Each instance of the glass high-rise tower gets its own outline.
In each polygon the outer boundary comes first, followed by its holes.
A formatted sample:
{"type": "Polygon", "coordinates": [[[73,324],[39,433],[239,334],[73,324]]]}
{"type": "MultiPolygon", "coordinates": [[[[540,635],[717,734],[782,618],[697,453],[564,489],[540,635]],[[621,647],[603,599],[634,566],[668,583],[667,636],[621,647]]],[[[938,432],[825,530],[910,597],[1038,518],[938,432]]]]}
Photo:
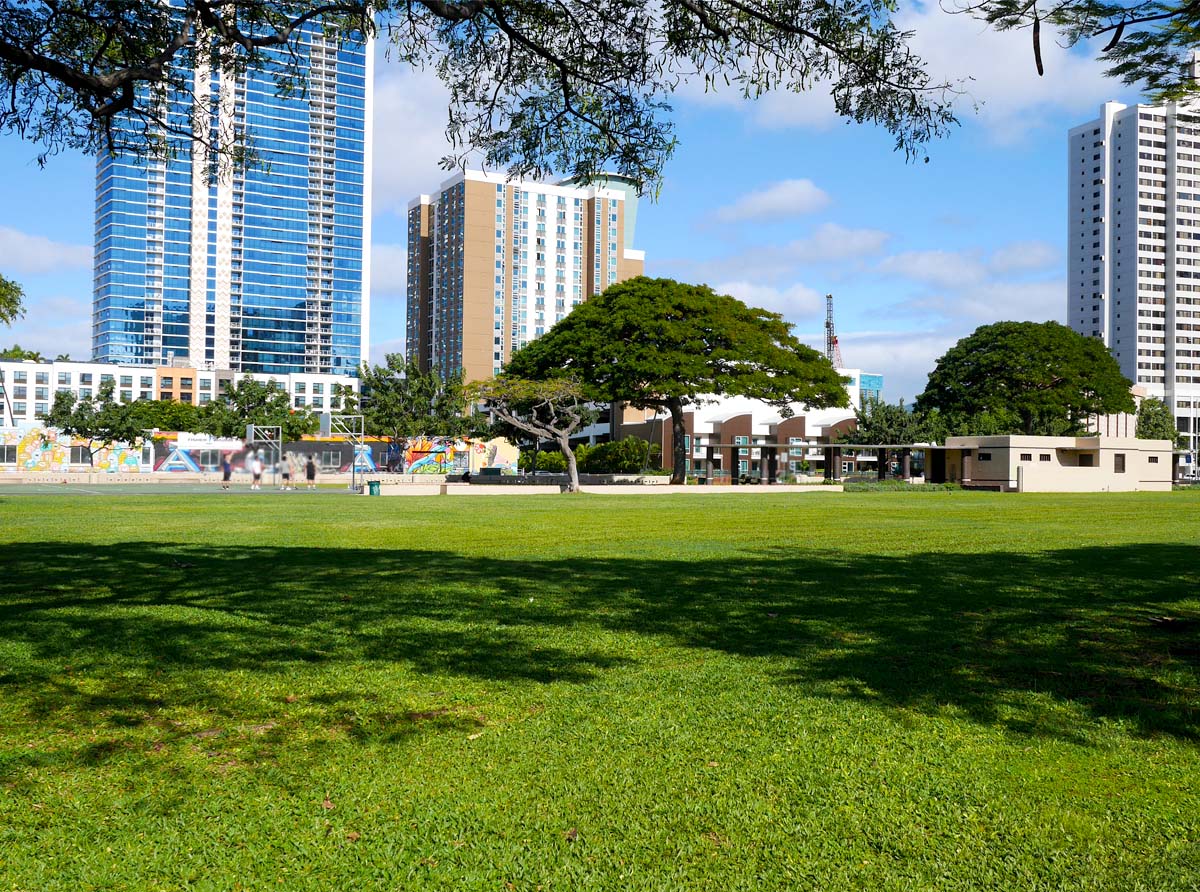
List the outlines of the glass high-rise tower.
{"type": "Polygon", "coordinates": [[[255,156],[251,164],[235,166],[200,142],[173,157],[141,159],[131,155],[103,156],[98,160],[92,355],[99,361],[159,365],[185,360],[194,365],[261,373],[355,373],[368,348],[372,59],[370,43],[341,43],[310,22],[296,45],[307,89],[279,94],[270,72],[252,71],[238,75],[199,68],[189,73],[200,116],[186,103],[172,103],[166,112],[174,124],[188,127],[194,120],[219,143],[248,134],[255,156]]]}

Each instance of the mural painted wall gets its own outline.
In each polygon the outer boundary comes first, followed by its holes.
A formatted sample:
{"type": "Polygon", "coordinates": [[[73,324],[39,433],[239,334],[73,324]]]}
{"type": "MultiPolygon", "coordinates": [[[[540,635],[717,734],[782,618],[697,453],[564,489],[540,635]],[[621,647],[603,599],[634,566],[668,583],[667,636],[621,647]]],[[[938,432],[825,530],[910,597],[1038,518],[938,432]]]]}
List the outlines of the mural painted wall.
{"type": "Polygon", "coordinates": [[[142,454],[139,448],[122,444],[100,447],[94,452],[90,466],[84,461],[71,465],[71,447],[85,447],[88,442],[71,438],[53,429],[36,426],[0,430],[0,446],[15,447],[15,461],[8,460],[13,454],[6,448],[0,464],[0,473],[39,473],[58,474],[74,472],[113,473],[140,473],[143,469],[142,454]]]}
{"type": "Polygon", "coordinates": [[[516,474],[519,450],[502,437],[486,441],[463,438],[416,438],[410,440],[404,455],[403,472],[410,474],[460,474],[468,470],[474,475],[484,468],[499,468],[502,474],[516,474]]]}
{"type": "MultiPolygon", "coordinates": [[[[242,442],[186,434],[156,433],[151,456],[144,457],[141,448],[118,443],[95,450],[91,467],[84,460],[71,464],[72,447],[87,446],[85,441],[75,440],[52,429],[36,426],[0,430],[0,473],[68,473],[219,472],[221,458],[228,455],[235,471],[242,472],[251,455],[242,442]]],[[[486,441],[467,438],[414,438],[401,459],[391,451],[374,456],[371,442],[360,444],[355,451],[357,470],[367,473],[385,469],[412,474],[460,474],[468,470],[475,475],[485,468],[496,469],[503,475],[516,475],[519,449],[502,437],[486,441]]],[[[350,444],[336,440],[325,441],[313,439],[283,445],[294,478],[300,478],[308,454],[316,456],[323,471],[350,471],[350,444]]]]}

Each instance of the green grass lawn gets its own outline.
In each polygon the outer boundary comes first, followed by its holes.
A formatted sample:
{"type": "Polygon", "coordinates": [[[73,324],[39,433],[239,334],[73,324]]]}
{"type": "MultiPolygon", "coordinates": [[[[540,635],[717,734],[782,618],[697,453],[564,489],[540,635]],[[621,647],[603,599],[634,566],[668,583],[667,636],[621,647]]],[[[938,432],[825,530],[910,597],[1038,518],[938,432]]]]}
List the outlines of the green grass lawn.
{"type": "Polygon", "coordinates": [[[1188,890],[1200,886],[1200,493],[1075,496],[818,493],[808,495],[386,499],[190,496],[0,496],[0,890],[661,890],[1188,890]]]}

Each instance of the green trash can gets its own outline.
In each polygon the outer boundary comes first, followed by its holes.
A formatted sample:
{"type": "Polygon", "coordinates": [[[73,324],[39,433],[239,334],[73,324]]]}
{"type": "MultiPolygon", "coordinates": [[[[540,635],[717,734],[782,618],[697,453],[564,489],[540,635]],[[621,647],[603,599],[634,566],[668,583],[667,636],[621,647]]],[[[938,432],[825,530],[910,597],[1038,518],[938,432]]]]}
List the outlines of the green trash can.
{"type": "Polygon", "coordinates": [[[368,494],[371,496],[378,496],[381,494],[380,489],[381,481],[377,480],[368,481],[368,494]]]}

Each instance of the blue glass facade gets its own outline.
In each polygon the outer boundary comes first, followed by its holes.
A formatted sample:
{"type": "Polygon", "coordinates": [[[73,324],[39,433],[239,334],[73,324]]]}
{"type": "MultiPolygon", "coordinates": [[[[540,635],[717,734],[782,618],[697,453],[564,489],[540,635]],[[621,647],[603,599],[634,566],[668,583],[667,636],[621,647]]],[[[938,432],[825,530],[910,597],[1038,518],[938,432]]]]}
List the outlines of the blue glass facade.
{"type": "MultiPolygon", "coordinates": [[[[94,289],[93,352],[97,360],[149,364],[182,360],[259,373],[315,372],[356,374],[364,340],[364,231],[367,178],[366,117],[370,110],[366,45],[338,45],[311,24],[296,49],[305,63],[306,91],[280,95],[269,72],[256,71],[222,81],[221,72],[195,71],[192,76],[196,101],[203,104],[200,123],[219,141],[248,134],[256,161],[238,169],[212,158],[203,144],[169,158],[144,160],[130,156],[100,157],[97,166],[96,264],[94,289]]],[[[189,124],[194,110],[182,102],[170,107],[176,123],[189,124]]]]}

